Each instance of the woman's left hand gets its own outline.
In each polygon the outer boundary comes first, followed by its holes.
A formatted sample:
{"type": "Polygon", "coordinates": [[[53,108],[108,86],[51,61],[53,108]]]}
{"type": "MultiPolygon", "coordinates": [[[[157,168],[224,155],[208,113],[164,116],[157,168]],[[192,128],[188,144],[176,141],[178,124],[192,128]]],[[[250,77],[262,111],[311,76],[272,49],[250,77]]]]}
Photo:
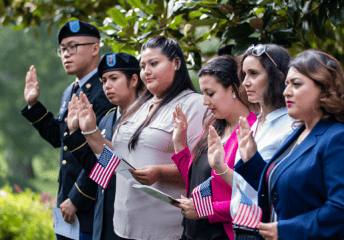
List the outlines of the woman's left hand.
{"type": "Polygon", "coordinates": [[[149,185],[149,186],[153,184],[157,181],[159,180],[161,174],[160,167],[156,165],[149,165],[140,169],[132,170],[134,169],[129,169],[129,170],[134,178],[136,180],[140,183],[144,185],[149,185]]]}
{"type": "Polygon", "coordinates": [[[259,233],[264,239],[271,240],[278,240],[278,231],[277,226],[278,222],[268,223],[261,223],[263,222],[259,223],[257,229],[259,229],[259,233]]]}
{"type": "Polygon", "coordinates": [[[204,217],[202,218],[198,217],[192,198],[184,198],[180,199],[176,199],[181,203],[175,202],[174,202],[171,204],[182,209],[181,212],[181,214],[185,217],[190,220],[194,220],[205,219],[208,217],[204,217]]]}

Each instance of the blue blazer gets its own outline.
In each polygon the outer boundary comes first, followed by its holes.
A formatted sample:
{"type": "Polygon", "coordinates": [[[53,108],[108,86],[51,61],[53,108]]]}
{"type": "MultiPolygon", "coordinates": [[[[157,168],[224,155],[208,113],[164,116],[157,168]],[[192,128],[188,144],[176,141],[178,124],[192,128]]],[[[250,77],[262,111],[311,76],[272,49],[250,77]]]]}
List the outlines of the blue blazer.
{"type": "Polygon", "coordinates": [[[344,229],[344,124],[325,121],[319,121],[309,134],[291,153],[280,165],[276,173],[272,186],[271,192],[268,192],[267,185],[265,180],[267,171],[271,163],[289,146],[297,139],[304,129],[304,127],[293,133],[276,153],[268,164],[258,159],[255,161],[249,160],[248,162],[237,167],[236,171],[242,175],[253,187],[257,187],[257,177],[259,174],[258,197],[258,203],[263,211],[263,222],[269,222],[270,210],[268,202],[269,194],[278,217],[278,234],[280,240],[289,239],[341,239],[341,230],[344,229]]]}

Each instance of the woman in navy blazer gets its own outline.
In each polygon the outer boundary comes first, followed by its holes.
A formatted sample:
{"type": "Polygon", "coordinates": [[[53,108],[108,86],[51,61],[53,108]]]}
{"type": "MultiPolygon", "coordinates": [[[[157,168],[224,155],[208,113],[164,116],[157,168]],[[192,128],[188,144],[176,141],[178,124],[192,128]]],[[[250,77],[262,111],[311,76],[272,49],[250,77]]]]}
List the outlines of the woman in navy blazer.
{"type": "MultiPolygon", "coordinates": [[[[276,153],[268,164],[257,156],[253,156],[246,162],[242,161],[236,169],[254,188],[258,189],[259,197],[258,202],[263,211],[262,223],[258,225],[260,235],[267,239],[342,239],[341,232],[344,227],[344,127],[344,75],[342,67],[336,59],[326,53],[314,50],[307,50],[298,55],[290,64],[290,68],[286,81],[286,88],[284,93],[289,115],[303,125],[299,130],[293,133],[276,153]]],[[[243,151],[248,151],[251,139],[250,130],[243,124],[239,137],[243,140],[241,147],[243,151]]]]}

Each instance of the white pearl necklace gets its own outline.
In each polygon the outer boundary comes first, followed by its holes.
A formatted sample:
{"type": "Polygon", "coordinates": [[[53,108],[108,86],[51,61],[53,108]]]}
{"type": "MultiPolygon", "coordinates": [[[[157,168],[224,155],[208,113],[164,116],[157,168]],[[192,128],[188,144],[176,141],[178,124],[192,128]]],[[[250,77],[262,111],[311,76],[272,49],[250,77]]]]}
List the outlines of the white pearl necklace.
{"type": "Polygon", "coordinates": [[[160,102],[164,99],[157,99],[159,100],[154,100],[152,101],[154,105],[155,104],[160,102]]]}

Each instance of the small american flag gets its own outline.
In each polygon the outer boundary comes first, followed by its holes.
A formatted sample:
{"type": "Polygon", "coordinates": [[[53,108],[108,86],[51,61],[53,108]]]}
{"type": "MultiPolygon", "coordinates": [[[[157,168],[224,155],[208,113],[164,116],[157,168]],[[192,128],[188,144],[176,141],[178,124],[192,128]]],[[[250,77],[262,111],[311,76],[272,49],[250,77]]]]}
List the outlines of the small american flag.
{"type": "Polygon", "coordinates": [[[239,187],[238,184],[237,186],[240,191],[242,196],[238,208],[238,210],[235,215],[233,222],[233,224],[244,226],[251,228],[256,228],[259,223],[261,222],[262,216],[262,212],[261,208],[252,202],[242,191],[239,187]]]}
{"type": "Polygon", "coordinates": [[[121,161],[121,159],[116,153],[106,146],[105,147],[100,157],[97,162],[94,166],[89,176],[89,177],[101,186],[106,189],[110,180],[113,175],[115,170],[121,161]]]}
{"type": "Polygon", "coordinates": [[[212,215],[214,214],[212,202],[212,197],[211,182],[212,176],[205,181],[193,190],[191,194],[193,199],[194,204],[198,217],[202,217],[212,215]]]}

